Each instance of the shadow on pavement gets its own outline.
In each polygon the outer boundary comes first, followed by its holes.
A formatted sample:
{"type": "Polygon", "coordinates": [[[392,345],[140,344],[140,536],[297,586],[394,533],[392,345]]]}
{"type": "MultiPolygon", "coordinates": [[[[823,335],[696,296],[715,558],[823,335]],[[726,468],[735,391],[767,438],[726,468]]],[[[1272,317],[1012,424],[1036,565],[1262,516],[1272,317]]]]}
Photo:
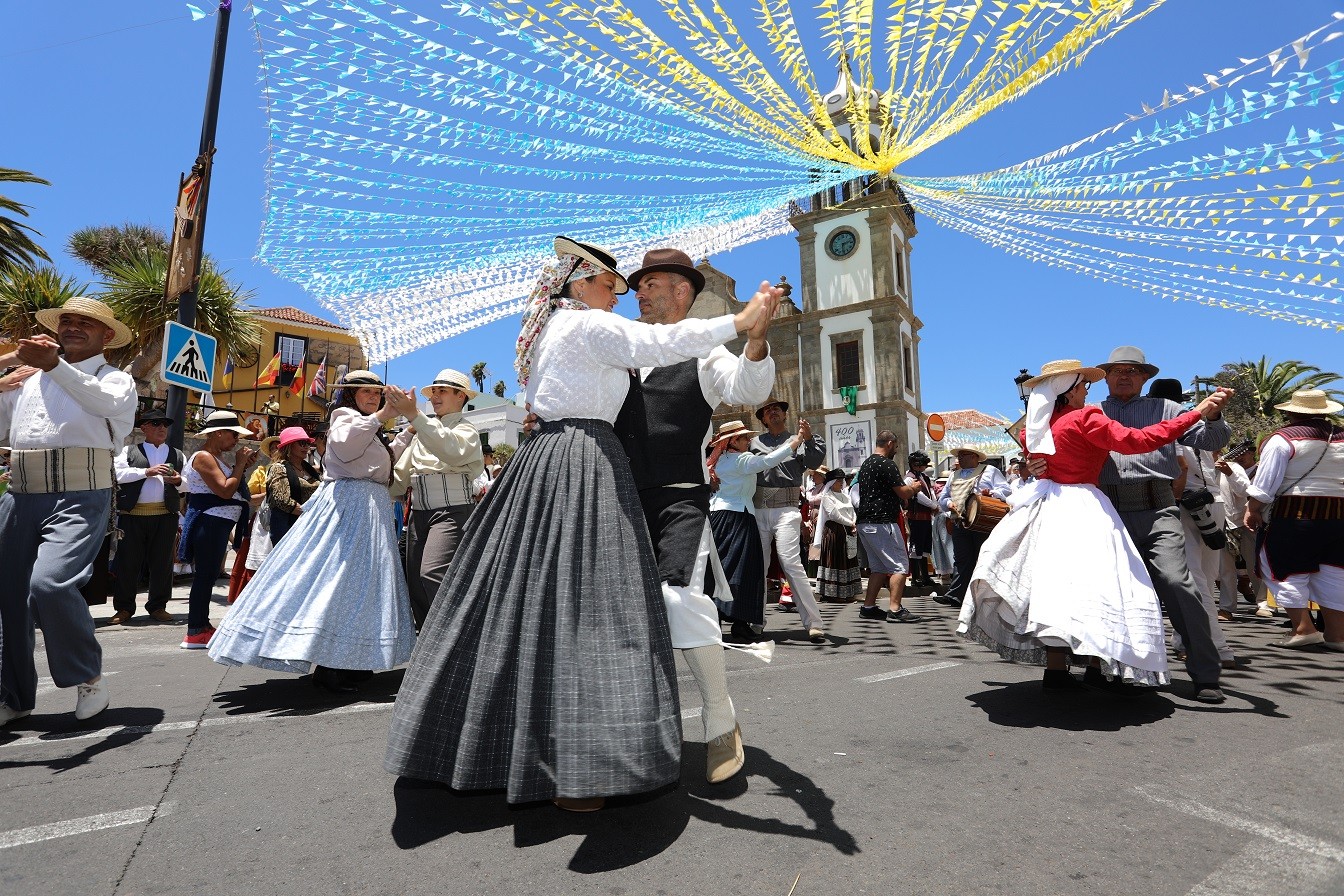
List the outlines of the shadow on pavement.
{"type": "Polygon", "coordinates": [[[314,686],[310,674],[301,676],[280,672],[271,673],[274,677],[262,682],[245,684],[230,690],[221,690],[215,694],[213,700],[227,715],[248,715],[299,716],[319,714],[333,708],[363,703],[391,703],[400,687],[404,674],[403,668],[375,674],[371,679],[361,683],[352,694],[337,694],[314,686]]]}
{"type": "Polygon", "coordinates": [[[1159,692],[1133,697],[1119,697],[1087,688],[1060,692],[1043,690],[1040,680],[1010,683],[985,682],[991,689],[968,695],[966,699],[984,711],[992,724],[1021,728],[1047,728],[1072,731],[1113,731],[1154,723],[1174,715],[1176,704],[1159,692]]]}
{"type": "Polygon", "coordinates": [[[586,874],[606,872],[635,865],[662,853],[678,840],[692,817],[720,827],[829,843],[847,856],[860,852],[854,837],[835,823],[834,802],[806,776],[773,759],[767,752],[750,746],[746,747],[746,773],[715,787],[704,781],[705,746],[684,743],[681,787],[670,786],[651,793],[610,799],[605,809],[591,814],[570,814],[543,802],[510,807],[502,791],[464,793],[433,782],[399,778],[394,787],[396,810],[391,835],[400,849],[414,849],[454,833],[471,833],[513,826],[515,847],[527,848],[577,834],[584,837],[569,863],[569,870],[586,874]],[[811,822],[810,826],[791,823],[772,816],[760,817],[732,810],[727,804],[754,786],[769,786],[768,794],[795,801],[811,822]]]}
{"type": "MultiPolygon", "coordinates": [[[[77,738],[90,732],[106,729],[122,728],[96,740],[86,741],[84,747],[75,753],[43,760],[21,761],[0,761],[0,769],[46,767],[57,773],[73,770],[82,766],[101,754],[129,745],[149,734],[152,728],[164,721],[163,709],[138,707],[111,707],[98,715],[85,721],[76,720],[72,712],[31,716],[23,721],[23,726],[45,741],[57,743],[66,738],[77,738]]],[[[11,724],[0,736],[0,748],[23,736],[11,724]]]]}

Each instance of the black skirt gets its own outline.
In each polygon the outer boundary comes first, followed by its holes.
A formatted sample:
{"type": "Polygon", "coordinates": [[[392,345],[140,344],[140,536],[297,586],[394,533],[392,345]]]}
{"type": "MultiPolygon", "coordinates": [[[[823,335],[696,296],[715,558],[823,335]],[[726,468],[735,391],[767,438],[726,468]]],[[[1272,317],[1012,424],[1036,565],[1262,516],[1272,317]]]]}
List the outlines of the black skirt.
{"type": "Polygon", "coordinates": [[[517,803],[559,797],[595,797],[651,791],[679,779],[681,730],[675,665],[657,567],[626,456],[610,424],[595,420],[548,421],[516,454],[468,520],[458,551],[424,624],[394,708],[385,766],[393,774],[441,781],[461,790],[506,788],[508,801],[517,803]]]}
{"type": "Polygon", "coordinates": [[[851,537],[846,529],[837,522],[828,521],[823,532],[820,550],[820,558],[817,576],[817,597],[825,601],[849,602],[857,598],[862,592],[861,575],[857,555],[851,559],[848,554],[847,541],[851,537]]]}
{"type": "Polygon", "coordinates": [[[716,595],[714,599],[723,618],[755,625],[764,625],[765,589],[765,568],[760,536],[755,517],[752,513],[730,510],[717,510],[710,513],[710,524],[718,554],[731,590],[731,596],[716,595]]]}

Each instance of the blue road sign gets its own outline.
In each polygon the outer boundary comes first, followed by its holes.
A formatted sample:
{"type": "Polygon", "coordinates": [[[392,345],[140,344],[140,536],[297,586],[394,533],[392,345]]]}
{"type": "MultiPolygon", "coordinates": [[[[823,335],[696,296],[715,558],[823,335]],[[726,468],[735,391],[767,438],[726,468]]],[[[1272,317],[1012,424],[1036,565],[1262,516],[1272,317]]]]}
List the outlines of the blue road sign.
{"type": "Polygon", "coordinates": [[[164,348],[161,364],[160,376],[165,383],[203,392],[211,392],[217,345],[217,339],[173,321],[165,323],[164,348]]]}

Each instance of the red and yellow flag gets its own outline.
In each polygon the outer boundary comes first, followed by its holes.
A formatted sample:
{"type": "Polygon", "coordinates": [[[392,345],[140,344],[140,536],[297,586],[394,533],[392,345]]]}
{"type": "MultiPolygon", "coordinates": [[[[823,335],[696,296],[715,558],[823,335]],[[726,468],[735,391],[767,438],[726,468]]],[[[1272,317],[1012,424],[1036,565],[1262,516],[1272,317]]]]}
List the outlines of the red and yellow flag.
{"type": "Polygon", "coordinates": [[[278,351],[264,368],[256,381],[255,386],[270,385],[275,385],[279,374],[280,366],[280,354],[278,351]]]}
{"type": "Polygon", "coordinates": [[[304,386],[306,370],[306,357],[295,373],[289,389],[293,395],[298,396],[302,394],[304,386]]]}

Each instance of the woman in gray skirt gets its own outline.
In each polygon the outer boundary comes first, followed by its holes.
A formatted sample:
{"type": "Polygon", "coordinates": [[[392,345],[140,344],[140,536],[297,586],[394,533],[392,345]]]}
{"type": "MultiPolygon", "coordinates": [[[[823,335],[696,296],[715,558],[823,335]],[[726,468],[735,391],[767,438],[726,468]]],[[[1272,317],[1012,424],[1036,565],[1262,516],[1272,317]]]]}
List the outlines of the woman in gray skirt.
{"type": "Polygon", "coordinates": [[[631,368],[666,365],[703,356],[773,311],[778,298],[758,297],[736,316],[651,327],[609,313],[627,287],[610,254],[563,237],[555,239],[557,260],[548,264],[530,297],[518,343],[517,371],[533,410],[543,422],[512,459],[467,523],[460,548],[427,618],[394,708],[385,766],[392,774],[444,782],[459,790],[504,789],[511,804],[550,799],[562,808],[580,812],[600,809],[606,796],[651,791],[672,782],[679,776],[681,733],[675,667],[657,567],[627,458],[612,426],[628,390],[631,368]]]}

